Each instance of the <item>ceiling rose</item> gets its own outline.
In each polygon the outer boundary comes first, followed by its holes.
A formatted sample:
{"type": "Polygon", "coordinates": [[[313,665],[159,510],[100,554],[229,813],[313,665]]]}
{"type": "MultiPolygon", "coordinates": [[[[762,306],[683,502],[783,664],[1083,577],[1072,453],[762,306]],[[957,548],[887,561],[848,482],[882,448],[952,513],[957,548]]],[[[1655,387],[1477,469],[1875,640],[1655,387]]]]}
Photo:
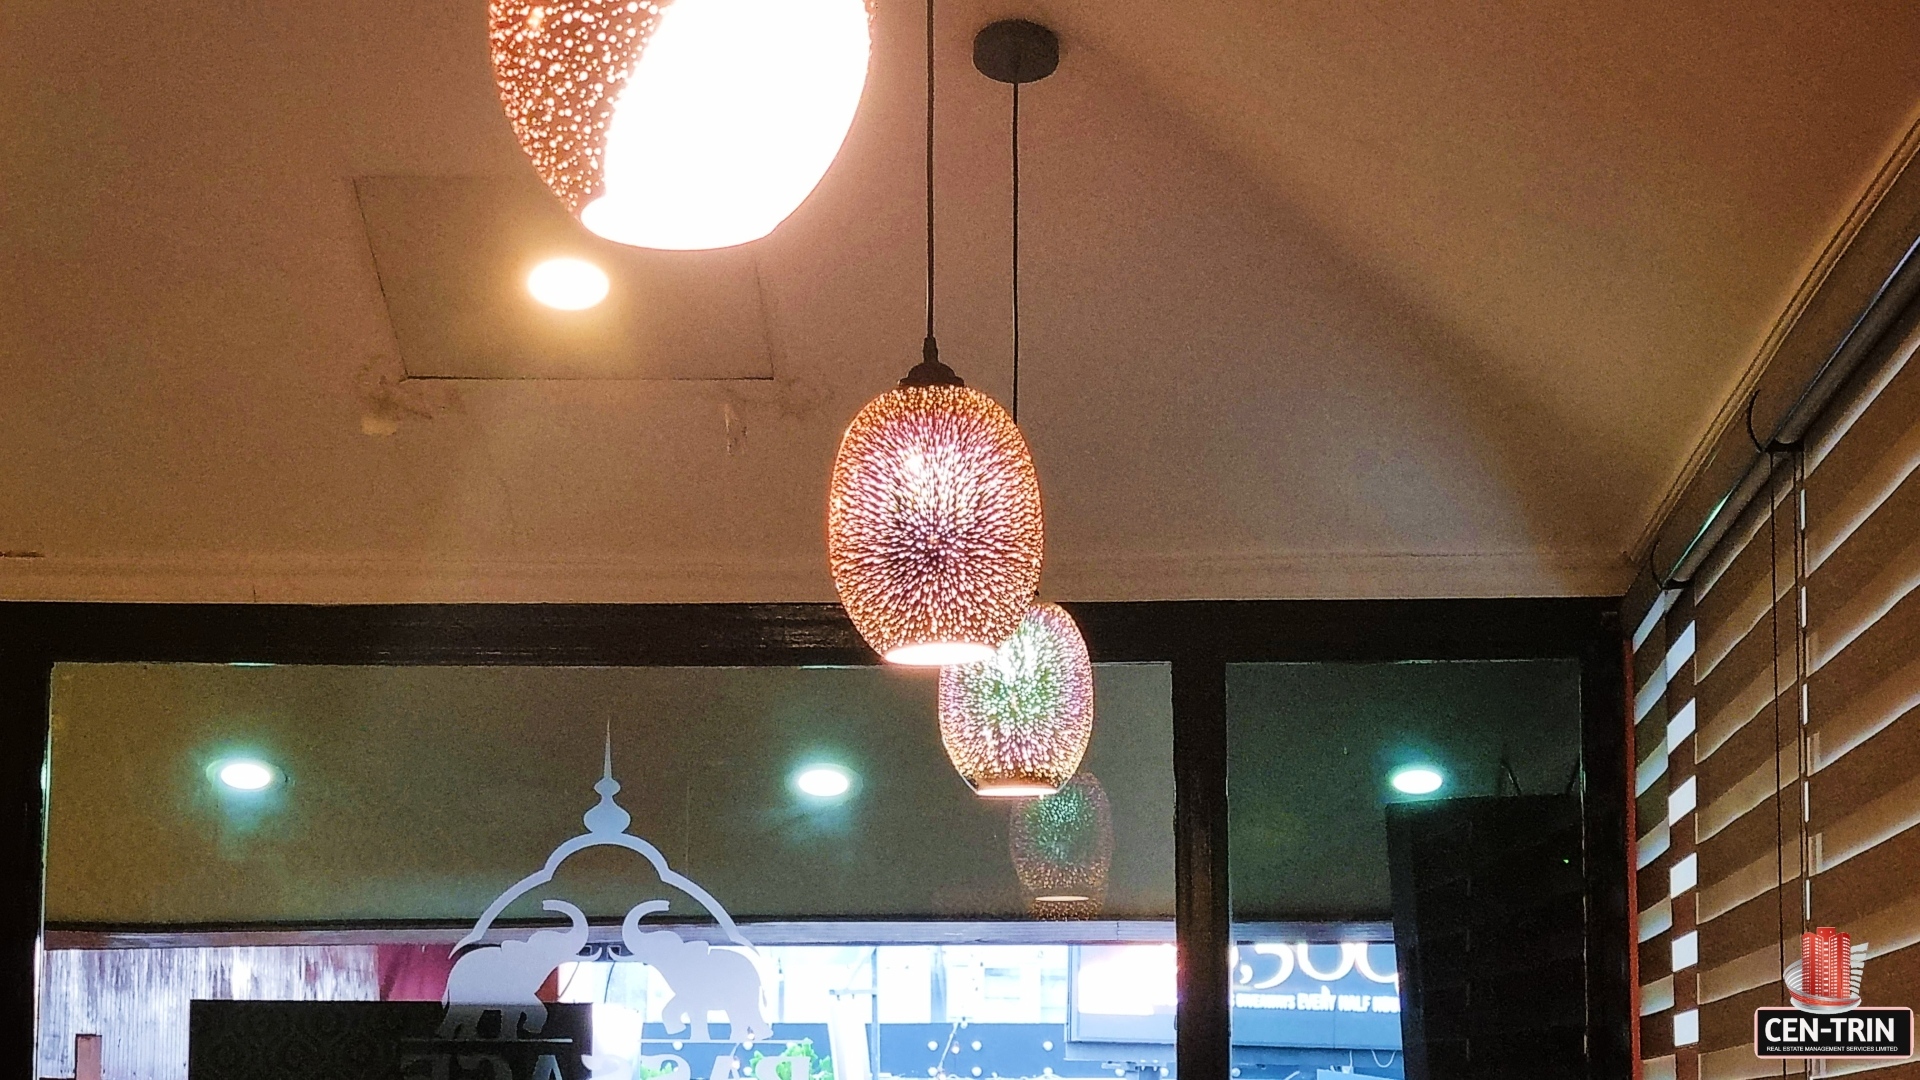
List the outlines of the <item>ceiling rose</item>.
{"type": "Polygon", "coordinates": [[[488,25],[494,70],[507,117],[540,176],[589,230],[615,242],[658,249],[691,250],[732,246],[764,237],[794,211],[820,181],[845,139],[864,87],[870,51],[869,9],[859,0],[491,0],[488,25]]]}

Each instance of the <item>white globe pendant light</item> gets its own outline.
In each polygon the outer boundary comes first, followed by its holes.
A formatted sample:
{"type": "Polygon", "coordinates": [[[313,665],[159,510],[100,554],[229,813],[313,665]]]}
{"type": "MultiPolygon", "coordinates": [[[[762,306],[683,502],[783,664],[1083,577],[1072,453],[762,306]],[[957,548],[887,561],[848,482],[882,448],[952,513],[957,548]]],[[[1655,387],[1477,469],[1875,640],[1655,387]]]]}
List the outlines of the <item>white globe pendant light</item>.
{"type": "Polygon", "coordinates": [[[864,87],[871,48],[867,0],[490,0],[490,37],[494,70],[507,117],[540,176],[589,230],[619,243],[659,249],[698,250],[732,246],[764,237],[789,216],[818,184],[845,139],[864,87]]]}

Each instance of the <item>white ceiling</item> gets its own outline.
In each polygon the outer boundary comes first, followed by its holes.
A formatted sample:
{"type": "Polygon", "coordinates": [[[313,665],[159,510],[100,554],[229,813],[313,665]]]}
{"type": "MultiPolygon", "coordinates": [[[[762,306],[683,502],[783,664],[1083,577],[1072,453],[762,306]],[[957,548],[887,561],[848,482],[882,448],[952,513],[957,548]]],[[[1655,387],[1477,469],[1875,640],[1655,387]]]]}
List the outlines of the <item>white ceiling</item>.
{"type": "MultiPolygon", "coordinates": [[[[1920,6],[1904,2],[1566,5],[1332,0],[947,0],[942,11],[940,340],[961,375],[1004,400],[1007,387],[1006,90],[971,71],[967,41],[990,18],[1017,13],[1047,20],[1064,38],[1061,72],[1023,94],[1025,347],[1020,408],[1049,500],[1047,593],[1062,598],[1610,593],[1626,588],[1630,549],[1827,243],[1912,122],[1920,96],[1920,6]]],[[[826,472],[844,422],[915,360],[920,339],[919,4],[879,0],[869,92],[841,157],[812,198],[756,253],[769,303],[776,377],[770,382],[405,382],[352,188],[355,176],[524,176],[490,83],[481,0],[283,4],[15,0],[0,13],[0,372],[0,595],[164,599],[830,600],[823,539],[826,472]]]]}

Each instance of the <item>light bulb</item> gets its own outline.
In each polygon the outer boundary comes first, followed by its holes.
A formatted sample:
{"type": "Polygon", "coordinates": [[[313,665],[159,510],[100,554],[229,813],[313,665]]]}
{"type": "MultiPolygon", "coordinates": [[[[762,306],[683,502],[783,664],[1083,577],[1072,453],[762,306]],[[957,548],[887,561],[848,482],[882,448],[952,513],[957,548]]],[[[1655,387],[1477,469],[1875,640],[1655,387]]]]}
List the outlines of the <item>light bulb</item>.
{"type": "Polygon", "coordinates": [[[805,768],[796,774],[793,781],[794,787],[803,794],[819,799],[834,799],[843,796],[852,788],[852,775],[842,767],[831,765],[818,765],[805,768]]]}
{"type": "Polygon", "coordinates": [[[258,792],[272,786],[278,775],[270,765],[251,759],[238,759],[221,763],[216,767],[215,776],[222,785],[232,790],[244,792],[258,792]]]}

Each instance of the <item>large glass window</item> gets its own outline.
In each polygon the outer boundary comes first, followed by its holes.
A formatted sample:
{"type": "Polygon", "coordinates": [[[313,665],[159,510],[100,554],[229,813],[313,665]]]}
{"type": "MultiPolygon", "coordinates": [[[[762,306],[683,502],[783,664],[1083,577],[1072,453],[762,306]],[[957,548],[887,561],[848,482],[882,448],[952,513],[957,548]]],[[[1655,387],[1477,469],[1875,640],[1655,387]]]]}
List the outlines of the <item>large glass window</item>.
{"type": "Polygon", "coordinates": [[[1113,994],[1113,963],[1157,964],[1173,954],[1173,799],[1168,668],[1163,665],[1097,665],[1095,734],[1075,781],[1050,799],[987,800],[974,795],[947,762],[936,721],[936,676],[892,668],[408,668],[62,664],[54,675],[40,1074],[71,1075],[97,1052],[109,1078],[235,1075],[341,1075],[340,1045],[380,1046],[366,1075],[542,1078],[760,1075],[766,1080],[1109,1075],[1172,1060],[1171,979],[1091,1026],[1077,1020],[1113,994]],[[483,951],[520,956],[531,1012],[483,1009],[455,1031],[441,1001],[463,1001],[461,958],[483,951]],[[730,951],[750,965],[763,1032],[720,999],[730,951]],[[681,952],[706,956],[708,975],[680,971],[681,952]],[[573,1041],[572,1055],[542,1051],[539,1038],[573,1041]],[[248,1058],[249,1046],[272,1043],[274,1058],[248,1058]]]}
{"type": "MultiPolygon", "coordinates": [[[[1552,996],[1585,993],[1579,963],[1582,893],[1578,850],[1581,728],[1579,667],[1574,660],[1368,664],[1274,663],[1232,665],[1228,672],[1231,903],[1237,943],[1232,970],[1235,1075],[1285,1077],[1326,1069],[1397,1080],[1407,1074],[1407,1056],[1494,1052],[1496,1039],[1474,1035],[1482,1025],[1532,1038],[1550,1020],[1552,996]],[[1509,992],[1516,980],[1484,965],[1503,935],[1526,947],[1532,928],[1545,924],[1575,951],[1573,970],[1553,967],[1531,1018],[1509,992]],[[1571,821],[1573,848],[1504,842],[1504,822],[1537,823],[1571,821]],[[1472,971],[1493,970],[1494,992],[1481,985],[1470,1009],[1456,1008],[1472,971]],[[1488,850],[1520,853],[1504,864],[1488,850]],[[1550,895],[1538,905],[1530,895],[1538,886],[1550,895]]],[[[1555,1075],[1554,1046],[1543,1036],[1533,1047],[1541,1075],[1555,1075]]]]}

